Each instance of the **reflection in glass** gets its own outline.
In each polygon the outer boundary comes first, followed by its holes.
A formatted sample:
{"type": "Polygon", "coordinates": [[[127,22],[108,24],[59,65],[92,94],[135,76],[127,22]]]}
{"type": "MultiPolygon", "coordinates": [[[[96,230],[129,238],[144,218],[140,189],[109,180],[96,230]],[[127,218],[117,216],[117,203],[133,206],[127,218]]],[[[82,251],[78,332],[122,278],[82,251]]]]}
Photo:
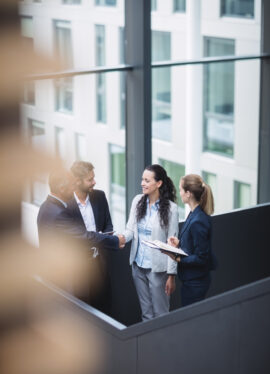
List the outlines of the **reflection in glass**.
{"type": "Polygon", "coordinates": [[[224,16],[232,16],[239,17],[254,18],[254,0],[221,0],[221,15],[224,16]]]}
{"type": "MultiPolygon", "coordinates": [[[[224,63],[214,63],[204,66],[204,150],[220,153],[229,156],[233,156],[234,152],[234,65],[233,61],[224,63]]],[[[211,38],[204,38],[204,54],[206,57],[234,55],[234,41],[229,39],[211,38]]]]}
{"type": "Polygon", "coordinates": [[[122,147],[110,144],[109,148],[110,156],[110,168],[111,172],[110,185],[110,202],[113,224],[114,222],[114,229],[120,232],[125,228],[125,187],[126,183],[125,166],[125,149],[122,147]]]}
{"type": "Polygon", "coordinates": [[[168,175],[172,180],[176,189],[177,201],[177,203],[179,207],[179,218],[184,220],[185,216],[185,210],[184,205],[182,202],[179,191],[179,184],[180,178],[184,176],[185,174],[185,166],[178,163],[159,158],[159,164],[164,167],[168,175]]]}
{"type": "MultiPolygon", "coordinates": [[[[171,68],[157,68],[152,70],[152,136],[155,138],[167,141],[171,140],[171,68]]],[[[171,35],[169,32],[157,31],[152,31],[152,62],[170,60],[171,58],[171,35]]]]}
{"type": "Polygon", "coordinates": [[[249,184],[236,181],[234,183],[234,209],[248,207],[251,205],[251,188],[250,184],[249,184]]]}

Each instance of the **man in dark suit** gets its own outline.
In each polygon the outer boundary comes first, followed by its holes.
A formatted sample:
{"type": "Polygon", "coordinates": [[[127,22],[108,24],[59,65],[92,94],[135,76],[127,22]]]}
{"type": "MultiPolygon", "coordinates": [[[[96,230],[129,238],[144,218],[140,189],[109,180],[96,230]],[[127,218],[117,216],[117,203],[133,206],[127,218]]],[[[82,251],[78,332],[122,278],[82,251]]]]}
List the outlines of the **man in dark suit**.
{"type": "Polygon", "coordinates": [[[83,242],[84,252],[87,252],[88,258],[93,254],[93,247],[102,245],[103,248],[111,250],[116,250],[120,247],[124,247],[124,239],[120,236],[100,234],[94,231],[88,231],[82,225],[78,224],[70,212],[67,208],[67,202],[73,197],[74,183],[74,178],[71,173],[64,170],[58,170],[51,173],[49,177],[49,184],[51,193],[48,196],[45,202],[41,205],[37,219],[40,247],[46,249],[46,246],[48,238],[53,238],[57,239],[57,243],[66,242],[74,246],[74,251],[76,251],[77,243],[79,248],[83,242]]]}
{"type": "MultiPolygon", "coordinates": [[[[72,214],[78,225],[92,231],[112,234],[113,228],[107,200],[104,191],[93,189],[96,183],[95,180],[94,166],[89,162],[75,161],[70,170],[75,178],[75,187],[74,196],[68,204],[68,208],[72,214]]],[[[96,249],[93,255],[96,266],[98,268],[102,283],[98,294],[93,297],[92,293],[89,294],[89,303],[93,306],[107,314],[110,314],[111,300],[111,293],[110,270],[108,259],[108,255],[103,249],[102,243],[96,245],[96,249]]]]}

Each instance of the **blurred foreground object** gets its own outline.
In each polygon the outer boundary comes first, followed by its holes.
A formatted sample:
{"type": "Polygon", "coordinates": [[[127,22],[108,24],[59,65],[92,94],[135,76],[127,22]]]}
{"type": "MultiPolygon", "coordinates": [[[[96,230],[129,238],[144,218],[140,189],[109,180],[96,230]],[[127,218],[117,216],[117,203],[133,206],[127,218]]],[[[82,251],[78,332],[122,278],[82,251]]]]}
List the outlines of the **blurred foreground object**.
{"type": "Polygon", "coordinates": [[[92,326],[83,324],[79,317],[74,311],[66,309],[64,305],[52,298],[52,293],[43,291],[34,278],[35,274],[64,281],[80,270],[84,259],[80,257],[66,245],[64,249],[59,245],[57,249],[49,244],[47,251],[40,251],[26,243],[21,237],[21,214],[20,210],[22,190],[25,182],[39,173],[48,172],[52,166],[60,165],[60,161],[38,152],[23,144],[20,135],[19,102],[24,76],[32,73],[55,70],[57,64],[42,57],[36,56],[23,45],[20,35],[20,26],[16,0],[1,0],[0,5],[0,151],[0,170],[1,174],[0,189],[0,331],[0,372],[4,374],[66,374],[95,373],[100,362],[101,342],[92,326]]]}

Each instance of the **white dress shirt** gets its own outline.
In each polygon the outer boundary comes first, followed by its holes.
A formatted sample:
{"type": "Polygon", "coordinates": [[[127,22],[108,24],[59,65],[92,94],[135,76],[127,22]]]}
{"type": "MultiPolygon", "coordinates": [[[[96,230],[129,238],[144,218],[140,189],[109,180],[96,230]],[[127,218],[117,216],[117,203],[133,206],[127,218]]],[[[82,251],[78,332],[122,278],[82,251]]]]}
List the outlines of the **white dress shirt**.
{"type": "Polygon", "coordinates": [[[84,203],[81,203],[81,202],[74,191],[74,196],[79,208],[85,224],[87,231],[96,231],[95,219],[94,216],[92,207],[89,199],[89,195],[87,195],[87,197],[84,203]]]}
{"type": "MultiPolygon", "coordinates": [[[[81,213],[87,231],[95,231],[96,233],[96,229],[95,220],[92,207],[89,199],[89,195],[87,195],[87,197],[84,203],[81,203],[81,202],[74,191],[74,197],[77,203],[81,213]]],[[[96,258],[94,257],[98,256],[98,250],[97,248],[93,248],[94,250],[93,257],[96,258]]]]}

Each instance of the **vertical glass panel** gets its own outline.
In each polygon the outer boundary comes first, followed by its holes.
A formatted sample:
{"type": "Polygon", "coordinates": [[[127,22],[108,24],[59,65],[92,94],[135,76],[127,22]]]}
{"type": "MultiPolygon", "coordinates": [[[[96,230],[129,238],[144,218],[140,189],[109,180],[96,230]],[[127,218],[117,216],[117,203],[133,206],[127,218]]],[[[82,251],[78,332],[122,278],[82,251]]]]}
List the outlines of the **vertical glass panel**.
{"type": "MultiPolygon", "coordinates": [[[[97,122],[106,123],[106,74],[98,74],[96,77],[96,118],[97,122]]],[[[95,25],[96,47],[96,66],[104,66],[106,58],[105,55],[106,46],[105,31],[105,25],[95,25]]]]}
{"type": "Polygon", "coordinates": [[[87,154],[87,149],[86,138],[84,134],[80,134],[76,133],[75,136],[75,156],[76,160],[86,160],[88,159],[87,154]]]}
{"type": "Polygon", "coordinates": [[[235,181],[234,184],[234,209],[248,207],[251,205],[251,186],[248,184],[235,181]]]}
{"type": "Polygon", "coordinates": [[[151,9],[152,11],[156,11],[157,9],[157,0],[151,0],[151,9]]]}
{"type": "Polygon", "coordinates": [[[241,17],[250,18],[254,18],[254,0],[221,0],[221,15],[224,16],[241,17]]]}
{"type": "MultiPolygon", "coordinates": [[[[60,59],[64,68],[69,69],[73,67],[73,53],[72,49],[71,28],[71,22],[65,21],[56,20],[54,23],[54,29],[55,51],[56,54],[60,59]]],[[[73,78],[62,78],[55,80],[55,110],[58,111],[68,113],[72,113],[73,109],[73,78]]]]}
{"type": "Polygon", "coordinates": [[[71,28],[71,22],[67,21],[59,20],[54,21],[55,44],[55,48],[56,56],[58,56],[61,60],[62,64],[67,68],[72,68],[73,66],[73,53],[72,49],[71,28]]]}
{"type": "Polygon", "coordinates": [[[173,11],[176,12],[185,12],[186,10],[186,0],[173,0],[173,11]]]}
{"type": "MultiPolygon", "coordinates": [[[[152,136],[155,138],[167,141],[171,140],[171,68],[156,68],[152,70],[152,136]]],[[[152,61],[162,61],[171,59],[171,35],[169,32],[159,31],[152,31],[152,61]]]]}
{"type": "MultiPolygon", "coordinates": [[[[235,85],[234,62],[226,62],[222,63],[215,63],[204,66],[204,150],[216,152],[232,157],[234,153],[234,87],[235,85]]],[[[234,55],[234,41],[230,40],[215,38],[205,38],[204,43],[204,55],[208,57],[216,56],[234,55]]]]}
{"type": "MultiPolygon", "coordinates": [[[[31,17],[21,17],[21,33],[23,41],[23,44],[24,48],[30,50],[30,52],[33,52],[34,47],[33,32],[33,18],[31,17]]],[[[34,105],[35,103],[35,83],[33,81],[25,82],[25,83],[23,87],[22,99],[23,103],[34,105]]]]}
{"type": "Polygon", "coordinates": [[[65,134],[65,132],[64,128],[56,127],[55,130],[55,154],[60,157],[60,158],[65,159],[66,153],[65,134]]]}
{"type": "MultiPolygon", "coordinates": [[[[215,203],[217,202],[217,178],[216,174],[211,173],[204,171],[202,172],[202,176],[205,182],[211,187],[215,203]]],[[[217,212],[216,207],[215,205],[215,212],[217,212]]]]}
{"type": "Polygon", "coordinates": [[[55,110],[58,111],[68,113],[72,113],[73,109],[73,78],[61,78],[55,80],[55,110]]]}
{"type": "Polygon", "coordinates": [[[112,209],[112,218],[114,223],[114,227],[117,231],[121,232],[125,227],[125,179],[126,181],[125,172],[125,148],[110,144],[109,148],[110,158],[110,168],[111,172],[110,185],[110,205],[112,209]]]}
{"type": "MultiPolygon", "coordinates": [[[[119,74],[120,76],[120,80],[119,84],[120,88],[120,126],[121,128],[125,128],[125,115],[126,97],[125,76],[126,73],[123,72],[119,74]]],[[[119,63],[124,65],[125,61],[125,56],[124,49],[125,41],[124,28],[120,26],[119,31],[119,63]]]]}
{"type": "Polygon", "coordinates": [[[171,161],[165,160],[160,158],[159,160],[159,164],[164,167],[167,172],[168,175],[172,180],[176,189],[177,199],[177,203],[179,207],[179,218],[184,220],[185,216],[185,212],[184,205],[182,202],[179,191],[179,184],[180,178],[184,176],[185,174],[185,166],[171,161]]]}
{"type": "MultiPolygon", "coordinates": [[[[47,146],[46,142],[45,131],[44,123],[36,120],[28,119],[28,128],[29,140],[33,148],[39,151],[41,150],[45,151],[47,146]]],[[[30,192],[31,196],[30,198],[32,203],[36,205],[40,205],[45,199],[47,191],[46,179],[46,175],[41,175],[34,180],[31,184],[30,192]]]]}

